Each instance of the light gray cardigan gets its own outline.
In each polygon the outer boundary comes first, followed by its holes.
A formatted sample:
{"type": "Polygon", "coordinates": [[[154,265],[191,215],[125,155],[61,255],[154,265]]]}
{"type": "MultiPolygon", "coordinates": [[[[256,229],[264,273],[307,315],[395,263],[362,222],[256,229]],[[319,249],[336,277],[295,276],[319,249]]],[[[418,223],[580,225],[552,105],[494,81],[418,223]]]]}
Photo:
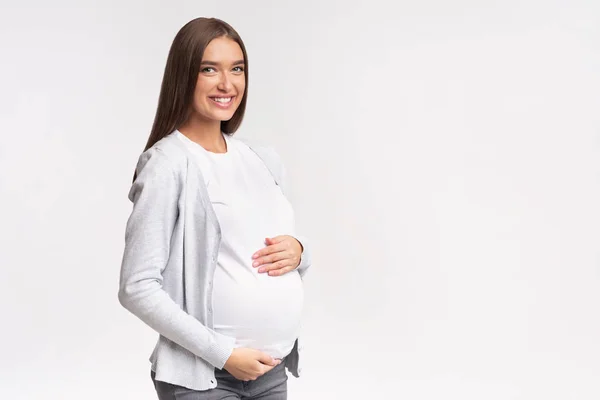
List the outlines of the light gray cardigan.
{"type": "MultiPolygon", "coordinates": [[[[156,374],[156,379],[196,390],[206,390],[217,386],[213,368],[222,369],[234,348],[235,338],[226,336],[213,330],[212,288],[221,236],[218,220],[212,207],[201,171],[187,147],[172,133],[141,154],[136,167],[137,177],[130,190],[128,197],[133,203],[133,209],[126,225],[124,254],[122,260],[118,298],[121,304],[159,334],[159,338],[149,359],[156,374]]],[[[261,158],[285,193],[285,169],[278,155],[273,148],[255,144],[245,139],[236,139],[243,141],[261,158]]],[[[298,337],[291,353],[286,359],[286,367],[296,377],[300,376],[300,354],[302,346],[298,337]]],[[[310,249],[305,237],[295,236],[304,246],[298,271],[302,277],[311,264],[310,249]]]]}

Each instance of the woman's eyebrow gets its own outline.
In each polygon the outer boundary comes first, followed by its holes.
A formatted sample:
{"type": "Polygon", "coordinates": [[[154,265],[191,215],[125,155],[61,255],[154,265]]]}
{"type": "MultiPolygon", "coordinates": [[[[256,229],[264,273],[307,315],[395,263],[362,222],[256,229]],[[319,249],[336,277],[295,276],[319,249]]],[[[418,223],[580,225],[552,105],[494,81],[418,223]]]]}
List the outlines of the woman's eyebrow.
{"type": "MultiPolygon", "coordinates": [[[[213,61],[206,60],[201,62],[201,65],[210,65],[217,66],[221,65],[221,63],[213,61]]],[[[244,64],[244,60],[238,60],[234,62],[233,61],[232,65],[237,65],[244,64]]]]}

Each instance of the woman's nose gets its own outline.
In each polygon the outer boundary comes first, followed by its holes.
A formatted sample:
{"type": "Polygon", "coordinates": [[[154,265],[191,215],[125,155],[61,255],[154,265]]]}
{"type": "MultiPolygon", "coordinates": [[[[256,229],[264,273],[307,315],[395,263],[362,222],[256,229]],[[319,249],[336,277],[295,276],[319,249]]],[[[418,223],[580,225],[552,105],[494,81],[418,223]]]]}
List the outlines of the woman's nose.
{"type": "Polygon", "coordinates": [[[219,83],[218,88],[221,90],[228,91],[232,86],[231,82],[229,78],[226,73],[225,74],[221,74],[219,83]]]}

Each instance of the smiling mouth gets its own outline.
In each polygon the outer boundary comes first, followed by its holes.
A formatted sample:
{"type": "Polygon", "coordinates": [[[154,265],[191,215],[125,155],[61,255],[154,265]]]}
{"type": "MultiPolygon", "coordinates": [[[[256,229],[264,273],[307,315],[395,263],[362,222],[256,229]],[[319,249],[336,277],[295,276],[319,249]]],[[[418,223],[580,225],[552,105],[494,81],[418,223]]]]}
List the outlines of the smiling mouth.
{"type": "Polygon", "coordinates": [[[229,97],[210,97],[211,100],[217,103],[222,105],[226,105],[230,104],[233,100],[235,96],[231,96],[229,97]]]}

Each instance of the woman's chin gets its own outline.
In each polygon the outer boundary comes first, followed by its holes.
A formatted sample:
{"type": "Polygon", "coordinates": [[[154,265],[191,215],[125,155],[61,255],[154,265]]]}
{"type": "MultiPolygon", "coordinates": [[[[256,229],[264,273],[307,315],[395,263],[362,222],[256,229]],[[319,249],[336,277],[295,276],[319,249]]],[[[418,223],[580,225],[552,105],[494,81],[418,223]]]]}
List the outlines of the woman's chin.
{"type": "Polygon", "coordinates": [[[226,112],[228,113],[221,112],[217,112],[212,115],[213,118],[211,119],[223,122],[221,121],[229,121],[233,116],[235,112],[226,112]]]}

